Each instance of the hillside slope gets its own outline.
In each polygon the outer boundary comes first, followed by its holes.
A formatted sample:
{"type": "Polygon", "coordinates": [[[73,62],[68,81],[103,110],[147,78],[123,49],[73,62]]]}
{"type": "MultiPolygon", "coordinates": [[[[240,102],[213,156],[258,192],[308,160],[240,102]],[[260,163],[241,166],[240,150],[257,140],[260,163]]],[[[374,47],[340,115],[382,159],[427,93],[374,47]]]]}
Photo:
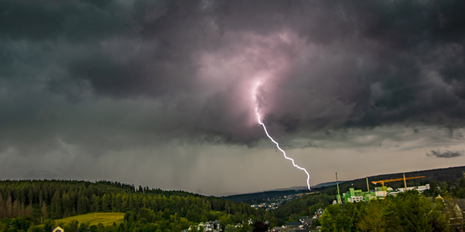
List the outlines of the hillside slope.
{"type": "MultiPolygon", "coordinates": [[[[416,171],[410,172],[405,172],[405,177],[422,176],[426,176],[426,178],[413,180],[410,180],[406,183],[411,186],[434,182],[438,183],[443,182],[452,181],[462,177],[465,170],[465,166],[460,166],[458,167],[443,168],[437,169],[416,171]]],[[[254,193],[233,195],[221,197],[221,198],[232,201],[249,203],[255,200],[257,200],[275,197],[310,192],[303,187],[301,190],[285,190],[267,191],[254,193]]],[[[341,193],[346,192],[351,186],[357,189],[362,189],[366,190],[366,178],[359,178],[361,179],[339,181],[341,193]]],[[[403,173],[394,173],[390,174],[384,174],[368,177],[370,184],[370,189],[374,189],[375,185],[371,184],[371,181],[390,179],[401,178],[403,173]]],[[[329,182],[334,184],[329,186],[325,185],[318,187],[318,185],[312,188],[312,192],[323,192],[330,195],[335,195],[337,191],[336,187],[334,182],[329,182]]],[[[392,182],[388,185],[396,188],[403,186],[403,181],[398,182],[392,182]]],[[[344,173],[339,173],[341,178],[344,173]]]]}

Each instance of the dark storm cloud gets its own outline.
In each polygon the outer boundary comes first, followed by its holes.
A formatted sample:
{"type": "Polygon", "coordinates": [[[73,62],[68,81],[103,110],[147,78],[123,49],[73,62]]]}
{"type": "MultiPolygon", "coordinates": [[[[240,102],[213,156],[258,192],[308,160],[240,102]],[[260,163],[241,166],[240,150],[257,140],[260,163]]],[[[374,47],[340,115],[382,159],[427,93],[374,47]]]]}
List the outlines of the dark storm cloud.
{"type": "Polygon", "coordinates": [[[442,151],[431,150],[431,153],[427,153],[427,156],[433,156],[439,158],[452,158],[462,156],[464,155],[464,152],[462,151],[448,151],[440,152],[442,151]]]}
{"type": "Polygon", "coordinates": [[[0,126],[1,148],[27,148],[32,152],[43,152],[40,147],[59,147],[58,138],[81,147],[90,147],[94,150],[127,148],[157,141],[176,139],[195,142],[244,144],[253,145],[264,135],[256,123],[250,87],[261,71],[270,72],[260,92],[264,101],[261,112],[274,135],[283,137],[299,132],[352,128],[371,128],[382,125],[403,124],[437,124],[450,128],[462,127],[465,110],[465,16],[462,12],[465,6],[463,1],[233,1],[136,1],[128,3],[113,1],[4,1],[0,2],[0,108],[0,126]]]}
{"type": "Polygon", "coordinates": [[[124,10],[118,7],[115,1],[108,0],[98,1],[52,1],[54,0],[26,1],[21,0],[17,1],[2,0],[0,6],[0,12],[2,12],[0,23],[1,37],[4,39],[37,41],[42,41],[64,39],[74,42],[82,42],[101,38],[126,32],[124,29],[131,26],[124,10]]]}

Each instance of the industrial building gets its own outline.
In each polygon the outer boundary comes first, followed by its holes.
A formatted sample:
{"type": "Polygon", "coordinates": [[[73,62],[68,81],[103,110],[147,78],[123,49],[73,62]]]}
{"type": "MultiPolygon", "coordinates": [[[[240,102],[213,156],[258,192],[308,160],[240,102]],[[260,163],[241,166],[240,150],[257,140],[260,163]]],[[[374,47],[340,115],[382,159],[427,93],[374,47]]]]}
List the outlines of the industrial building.
{"type": "MultiPolygon", "coordinates": [[[[383,187],[375,187],[375,189],[370,192],[368,181],[368,177],[366,178],[367,184],[367,189],[366,193],[361,190],[355,190],[354,188],[350,188],[345,194],[344,192],[342,197],[345,203],[354,203],[362,201],[368,202],[372,199],[384,199],[388,195],[396,195],[400,192],[403,192],[407,190],[416,190],[420,192],[430,189],[430,185],[428,184],[421,186],[407,187],[406,180],[420,178],[424,178],[424,176],[410,177],[406,178],[404,174],[403,178],[393,179],[386,180],[372,181],[373,184],[381,183],[383,187]],[[399,188],[395,190],[392,188],[384,185],[387,182],[401,181],[404,180],[404,188],[399,188]]],[[[337,174],[336,172],[337,195],[337,199],[332,204],[341,204],[342,202],[341,196],[339,192],[339,187],[337,174]]]]}
{"type": "Polygon", "coordinates": [[[365,201],[367,202],[377,197],[376,194],[377,193],[373,191],[371,192],[362,192],[362,190],[355,190],[354,188],[350,188],[348,189],[350,190],[343,194],[344,203],[351,202],[351,203],[355,203],[361,201],[365,201]]]}

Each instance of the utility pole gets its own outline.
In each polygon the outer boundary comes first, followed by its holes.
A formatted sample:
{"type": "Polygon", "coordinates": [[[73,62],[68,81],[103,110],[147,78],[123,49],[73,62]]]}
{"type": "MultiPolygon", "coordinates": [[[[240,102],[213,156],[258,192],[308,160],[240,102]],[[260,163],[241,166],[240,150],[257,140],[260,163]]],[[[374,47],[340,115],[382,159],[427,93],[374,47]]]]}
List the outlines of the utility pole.
{"type": "Polygon", "coordinates": [[[369,192],[369,186],[368,177],[366,176],[367,192],[369,192]]]}
{"type": "Polygon", "coordinates": [[[342,203],[341,198],[341,196],[339,190],[338,179],[337,172],[335,173],[336,175],[337,189],[337,203],[340,204],[342,203]]]}
{"type": "Polygon", "coordinates": [[[405,173],[403,173],[404,186],[405,188],[404,192],[406,192],[407,191],[407,187],[406,182],[405,173]]]}

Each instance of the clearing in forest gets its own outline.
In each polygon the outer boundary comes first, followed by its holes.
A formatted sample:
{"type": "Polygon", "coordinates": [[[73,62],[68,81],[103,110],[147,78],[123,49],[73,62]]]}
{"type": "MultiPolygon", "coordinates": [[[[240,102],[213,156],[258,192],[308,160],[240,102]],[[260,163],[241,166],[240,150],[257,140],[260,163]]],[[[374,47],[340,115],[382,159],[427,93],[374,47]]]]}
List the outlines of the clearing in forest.
{"type": "Polygon", "coordinates": [[[58,224],[56,225],[64,225],[69,223],[72,221],[76,220],[80,223],[90,223],[90,225],[96,225],[100,223],[101,223],[105,226],[111,225],[114,223],[118,224],[122,222],[123,222],[124,217],[125,213],[89,213],[87,214],[79,215],[56,220],[54,221],[58,224]]]}

